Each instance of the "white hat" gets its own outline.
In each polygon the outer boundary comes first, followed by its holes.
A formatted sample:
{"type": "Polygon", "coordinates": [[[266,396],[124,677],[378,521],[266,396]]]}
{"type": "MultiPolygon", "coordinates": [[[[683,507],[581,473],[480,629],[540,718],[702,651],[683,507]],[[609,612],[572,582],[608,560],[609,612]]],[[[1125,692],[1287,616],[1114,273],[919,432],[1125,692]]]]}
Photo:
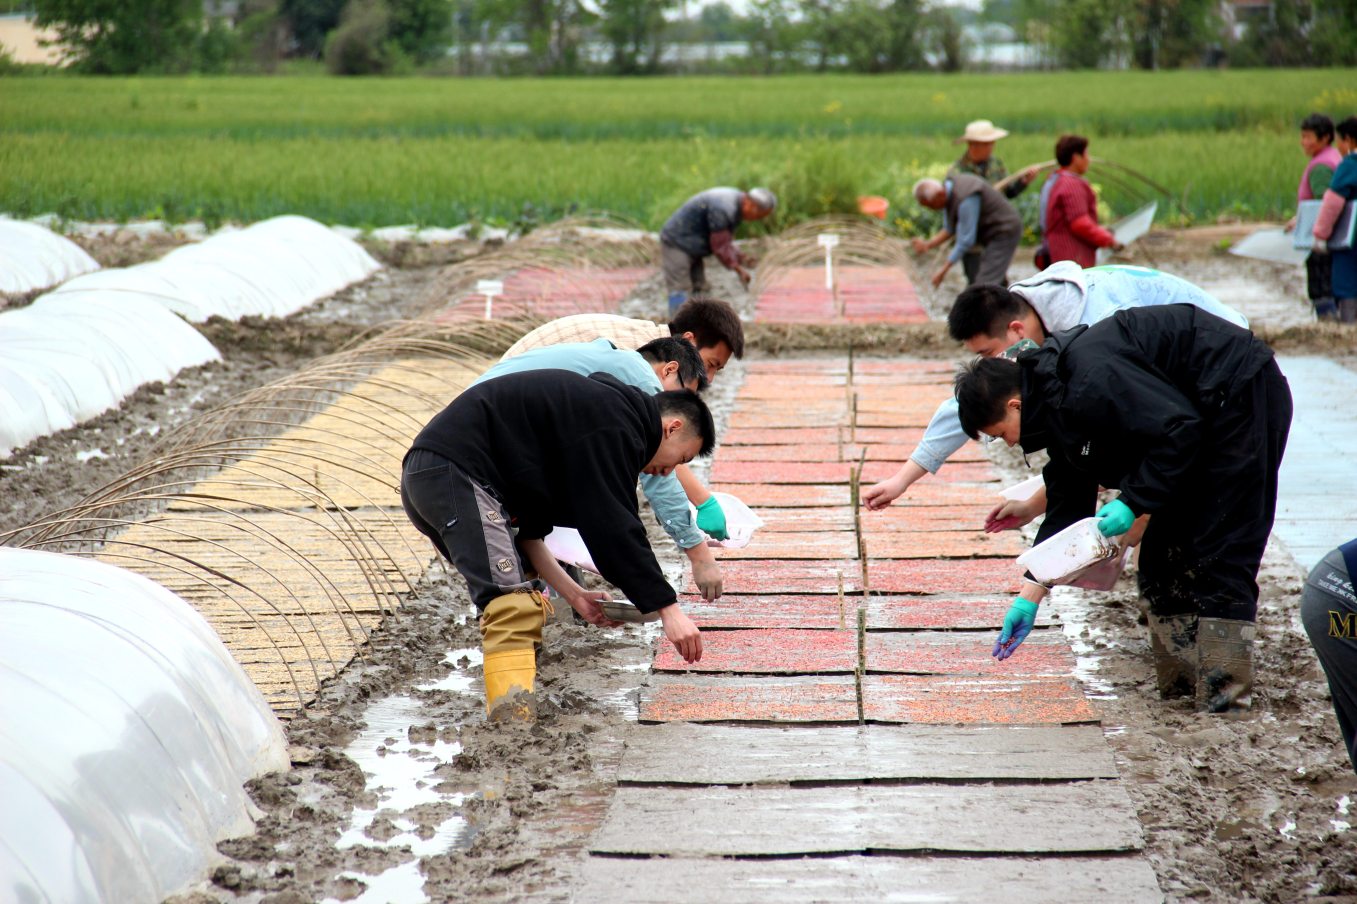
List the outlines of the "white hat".
{"type": "Polygon", "coordinates": [[[967,124],[964,134],[959,138],[954,140],[954,143],[967,142],[993,142],[1005,137],[1010,133],[1006,130],[996,127],[991,120],[976,120],[967,124]]]}

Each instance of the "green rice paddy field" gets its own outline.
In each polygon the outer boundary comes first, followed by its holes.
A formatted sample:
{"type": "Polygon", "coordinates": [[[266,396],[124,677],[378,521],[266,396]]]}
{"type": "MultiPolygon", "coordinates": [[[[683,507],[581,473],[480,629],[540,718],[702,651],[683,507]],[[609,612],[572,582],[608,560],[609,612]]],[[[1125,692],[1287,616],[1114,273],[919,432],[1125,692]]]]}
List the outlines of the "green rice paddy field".
{"type": "MultiPolygon", "coordinates": [[[[909,229],[909,187],[920,175],[941,173],[960,150],[950,141],[971,118],[989,117],[1014,133],[997,147],[1010,169],[1051,158],[1055,137],[1072,130],[1090,136],[1092,154],[1131,167],[1170,190],[1161,207],[1170,222],[1201,224],[1225,216],[1261,220],[1289,215],[1301,166],[1296,123],[1312,109],[1340,118],[1357,113],[1357,87],[1353,69],[933,76],[502,80],[263,77],[98,79],[70,77],[0,79],[0,211],[23,216],[52,212],[78,219],[196,218],[249,221],[288,211],[362,227],[406,223],[448,225],[472,219],[504,222],[527,216],[547,220],[571,211],[608,211],[654,227],[689,193],[719,183],[766,183],[782,191],[789,221],[831,209],[860,192],[887,195],[909,229]]],[[[1111,170],[1089,174],[1117,213],[1152,195],[1111,170]]]]}

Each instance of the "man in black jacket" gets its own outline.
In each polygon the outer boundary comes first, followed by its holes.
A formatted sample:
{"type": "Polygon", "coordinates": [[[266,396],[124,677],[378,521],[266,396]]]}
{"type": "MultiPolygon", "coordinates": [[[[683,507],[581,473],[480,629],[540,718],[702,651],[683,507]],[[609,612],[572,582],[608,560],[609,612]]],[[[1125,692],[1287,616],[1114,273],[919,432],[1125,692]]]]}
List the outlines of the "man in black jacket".
{"type": "MultiPolygon", "coordinates": [[[[1148,602],[1159,689],[1166,696],[1195,694],[1199,705],[1211,712],[1248,708],[1252,681],[1251,652],[1258,593],[1256,577],[1275,515],[1278,473],[1292,413],[1290,390],[1269,348],[1249,332],[1188,304],[1124,310],[1101,322],[1060,332],[1013,361],[981,358],[958,374],[956,390],[962,426],[973,439],[983,433],[1029,452],[1048,448],[1051,458],[1043,473],[1048,495],[1047,516],[1037,536],[1038,543],[1094,511],[1099,485],[1120,490],[1119,497],[1098,510],[1100,532],[1107,536],[1126,534],[1125,543],[1144,542],[1139,561],[1141,592],[1148,602]]],[[[1030,579],[1014,604],[1012,636],[1025,636],[1046,589],[1030,579]]]]}
{"type": "Polygon", "coordinates": [[[452,562],[467,583],[473,602],[481,611],[487,710],[493,718],[532,718],[535,656],[549,604],[527,572],[532,568],[584,618],[597,626],[613,626],[599,603],[607,594],[581,590],[548,552],[543,539],[556,524],[578,529],[599,569],[643,613],[659,612],[666,635],[688,662],[701,658],[701,635],[681,609],[650,548],[635,494],[639,474],[663,475],[713,448],[715,436],[711,414],[698,396],[687,390],[650,395],[605,373],[584,377],[572,372],[547,369],[511,374],[471,386],[431,421],[416,438],[404,461],[401,485],[403,505],[412,522],[452,562]],[[541,436],[557,437],[557,442],[541,443],[541,436]]]}

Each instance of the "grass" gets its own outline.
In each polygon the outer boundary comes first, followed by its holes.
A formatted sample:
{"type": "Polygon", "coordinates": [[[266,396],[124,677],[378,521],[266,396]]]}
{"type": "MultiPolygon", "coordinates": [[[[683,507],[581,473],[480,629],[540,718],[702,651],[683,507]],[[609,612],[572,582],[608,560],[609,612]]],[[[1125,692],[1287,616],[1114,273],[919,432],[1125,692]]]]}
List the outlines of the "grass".
{"type": "MultiPolygon", "coordinates": [[[[0,210],[23,216],[51,211],[81,219],[192,218],[251,220],[289,211],[359,226],[554,217],[572,210],[609,210],[655,227],[687,194],[712,184],[765,182],[783,190],[791,220],[842,204],[847,189],[890,196],[905,228],[923,226],[909,216],[908,188],[919,175],[940,173],[959,151],[950,141],[967,119],[989,116],[1015,133],[998,146],[1010,168],[1049,158],[1056,135],[1075,130],[1091,137],[1093,154],[1132,166],[1173,191],[1168,216],[1182,223],[1226,217],[1275,218],[1289,214],[1301,165],[1294,124],[1313,108],[1341,117],[1357,111],[1357,91],[1325,92],[1324,86],[1350,82],[1351,71],[1261,71],[933,76],[522,80],[270,78],[6,79],[0,89],[0,210]]],[[[1145,197],[1105,181],[1100,184],[1113,210],[1127,210],[1145,197]]]]}

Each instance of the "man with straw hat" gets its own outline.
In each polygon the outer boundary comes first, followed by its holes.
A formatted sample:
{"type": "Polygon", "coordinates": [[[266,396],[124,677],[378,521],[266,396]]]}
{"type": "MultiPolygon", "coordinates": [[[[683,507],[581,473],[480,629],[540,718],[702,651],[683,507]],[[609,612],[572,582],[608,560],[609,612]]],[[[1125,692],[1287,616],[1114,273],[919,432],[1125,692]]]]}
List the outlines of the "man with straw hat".
{"type": "MultiPolygon", "coordinates": [[[[968,174],[977,176],[994,185],[1008,178],[1008,172],[1002,160],[992,155],[995,143],[1010,134],[1007,130],[995,126],[992,121],[982,119],[968,123],[962,136],[954,139],[954,143],[967,143],[966,152],[950,167],[949,176],[968,174]]],[[[1025,169],[1000,190],[1007,198],[1012,199],[1020,195],[1035,178],[1039,167],[1032,166],[1025,169]]],[[[983,248],[974,248],[963,256],[962,261],[968,284],[976,282],[983,248]]]]}

